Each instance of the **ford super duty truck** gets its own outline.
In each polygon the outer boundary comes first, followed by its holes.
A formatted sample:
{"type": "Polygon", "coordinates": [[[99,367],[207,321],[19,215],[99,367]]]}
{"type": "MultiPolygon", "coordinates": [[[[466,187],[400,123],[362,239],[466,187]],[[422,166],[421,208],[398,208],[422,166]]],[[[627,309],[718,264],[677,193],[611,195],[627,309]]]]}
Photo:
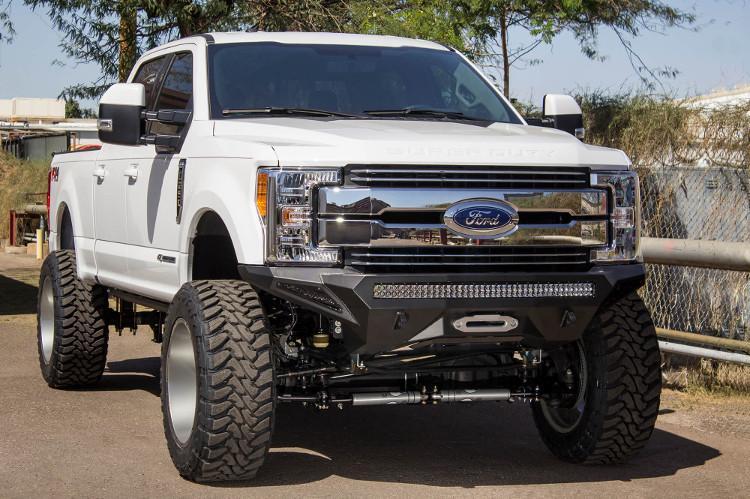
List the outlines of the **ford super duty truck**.
{"type": "Polygon", "coordinates": [[[430,42],[392,37],[294,33],[219,33],[182,39],[151,50],[138,60],[127,83],[113,85],[101,98],[98,123],[101,149],[55,155],[50,172],[50,253],[41,271],[38,310],[38,349],[42,373],[49,386],[63,388],[95,384],[105,371],[109,330],[150,326],[161,347],[161,395],[166,442],[181,475],[196,481],[244,480],[254,477],[270,447],[276,406],[292,402],[319,409],[386,405],[476,403],[476,411],[499,410],[491,401],[526,402],[544,443],[561,459],[581,463],[619,463],[644,446],[654,428],[660,397],[660,355],[651,316],[636,293],[646,275],[639,254],[639,182],[624,152],[583,144],[581,110],[570,96],[545,95],[543,117],[530,125],[469,60],[455,50],[430,42]]]}

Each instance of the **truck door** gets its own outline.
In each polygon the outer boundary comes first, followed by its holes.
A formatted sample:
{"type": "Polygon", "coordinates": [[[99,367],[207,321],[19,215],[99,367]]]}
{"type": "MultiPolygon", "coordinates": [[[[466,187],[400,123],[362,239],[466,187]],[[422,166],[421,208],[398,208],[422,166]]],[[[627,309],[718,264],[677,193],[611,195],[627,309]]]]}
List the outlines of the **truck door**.
{"type": "Polygon", "coordinates": [[[94,255],[97,277],[102,284],[116,287],[120,285],[127,272],[125,257],[127,250],[125,235],[126,219],[125,191],[126,180],[123,175],[128,161],[122,159],[122,155],[127,153],[128,146],[122,146],[110,144],[104,144],[95,164],[92,178],[93,188],[94,255]]]}
{"type": "MultiPolygon", "coordinates": [[[[180,285],[179,270],[183,267],[181,259],[187,257],[179,252],[179,222],[177,218],[177,203],[178,177],[182,158],[175,152],[161,152],[151,146],[150,155],[140,160],[126,190],[128,255],[127,262],[130,288],[146,296],[170,302],[180,285]]],[[[178,52],[172,56],[154,106],[154,110],[192,110],[193,98],[193,60],[191,52],[178,52]]],[[[149,122],[147,133],[152,134],[179,135],[187,133],[186,126],[154,122],[149,122]]]]}
{"type": "MultiPolygon", "coordinates": [[[[98,278],[101,283],[108,286],[130,289],[127,262],[131,250],[127,232],[128,225],[126,199],[128,189],[141,160],[154,156],[154,145],[140,145],[136,146],[109,144],[104,144],[94,168],[93,183],[95,243],[94,252],[98,278]]],[[[163,77],[163,71],[167,58],[162,56],[144,62],[140,65],[133,82],[144,84],[146,95],[146,104],[148,108],[154,105],[156,91],[163,77]]]]}

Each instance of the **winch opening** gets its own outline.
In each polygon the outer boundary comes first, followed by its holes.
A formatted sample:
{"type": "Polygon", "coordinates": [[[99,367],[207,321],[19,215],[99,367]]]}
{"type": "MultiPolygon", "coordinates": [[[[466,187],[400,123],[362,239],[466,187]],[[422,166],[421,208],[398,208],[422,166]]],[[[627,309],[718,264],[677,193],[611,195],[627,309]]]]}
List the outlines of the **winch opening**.
{"type": "Polygon", "coordinates": [[[454,328],[465,333],[503,333],[513,330],[518,327],[518,320],[512,317],[495,314],[485,314],[481,315],[471,315],[460,318],[453,321],[454,328]]]}

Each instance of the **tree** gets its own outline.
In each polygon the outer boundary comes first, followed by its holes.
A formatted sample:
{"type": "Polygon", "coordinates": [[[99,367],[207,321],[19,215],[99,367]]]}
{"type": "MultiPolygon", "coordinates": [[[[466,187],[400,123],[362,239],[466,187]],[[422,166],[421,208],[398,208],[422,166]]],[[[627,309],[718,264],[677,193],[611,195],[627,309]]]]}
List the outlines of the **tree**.
{"type": "Polygon", "coordinates": [[[352,2],[344,0],[252,0],[237,3],[248,22],[249,29],[263,31],[326,31],[339,32],[346,31],[351,23],[351,6],[352,2]]]}
{"type": "MultiPolygon", "coordinates": [[[[632,47],[631,39],[643,32],[693,24],[694,16],[668,5],[661,0],[218,0],[21,0],[35,9],[45,9],[56,28],[63,34],[62,51],[76,62],[96,63],[101,69],[101,77],[96,81],[67,88],[62,94],[70,97],[89,98],[98,97],[112,82],[125,80],[137,59],[143,52],[168,40],[214,30],[337,31],[400,35],[429,39],[457,48],[483,64],[499,64],[503,75],[503,92],[509,97],[511,68],[536,61],[527,57],[541,44],[549,43],[562,32],[570,32],[576,37],[584,54],[593,59],[603,59],[597,48],[599,29],[613,30],[625,49],[632,66],[643,82],[652,85],[662,77],[676,74],[672,68],[651,69],[632,47]],[[517,32],[531,36],[531,42],[523,46],[513,45],[512,39],[517,32]]],[[[0,39],[4,30],[10,36],[13,27],[7,14],[8,0],[0,0],[0,39]]]]}
{"type": "Polygon", "coordinates": [[[411,37],[431,40],[449,46],[454,47],[471,56],[475,55],[471,46],[473,35],[471,28],[474,23],[462,15],[462,9],[449,0],[377,0],[375,1],[360,1],[351,3],[352,17],[348,30],[354,32],[411,37]]]}
{"type": "Polygon", "coordinates": [[[235,28],[234,0],[206,0],[202,1],[166,0],[25,0],[26,4],[35,9],[44,9],[55,27],[64,35],[60,47],[67,56],[79,63],[95,63],[101,68],[101,75],[96,81],[67,87],[62,94],[68,97],[97,98],[112,82],[125,80],[138,57],[145,51],[169,40],[214,28],[235,28]]]}
{"type": "Polygon", "coordinates": [[[96,113],[92,109],[88,108],[81,108],[80,104],[77,100],[71,99],[66,99],[65,108],[65,118],[68,119],[96,118],[96,113]]]}
{"type": "Polygon", "coordinates": [[[491,63],[498,60],[503,76],[503,90],[506,96],[510,95],[510,69],[524,62],[531,63],[539,62],[527,57],[540,45],[550,42],[562,32],[571,32],[578,41],[585,56],[594,59],[603,59],[597,48],[599,29],[610,29],[615,33],[626,51],[632,66],[644,83],[651,84],[676,73],[670,68],[653,69],[649,67],[633,49],[630,38],[636,37],[643,31],[655,31],[672,27],[691,25],[695,19],[693,15],[670,6],[662,0],[459,0],[455,1],[437,0],[380,0],[367,10],[360,24],[362,31],[422,37],[446,43],[462,49],[478,62],[491,63]],[[519,46],[513,45],[511,38],[514,33],[525,33],[531,42],[519,46]]]}
{"type": "Polygon", "coordinates": [[[276,30],[343,31],[349,19],[349,10],[344,0],[260,0],[253,1],[223,0],[23,0],[34,9],[45,9],[53,24],[63,35],[63,42],[59,45],[67,56],[80,63],[95,63],[101,68],[101,77],[93,82],[75,85],[64,90],[62,95],[79,98],[96,98],[114,81],[125,81],[139,56],[145,51],[167,41],[204,32],[231,30],[276,30]]]}
{"type": "Polygon", "coordinates": [[[0,0],[0,42],[8,42],[12,41],[13,36],[15,33],[9,11],[10,10],[11,1],[0,0]]]}
{"type": "Polygon", "coordinates": [[[494,23],[496,30],[489,29],[484,33],[499,43],[504,79],[503,91],[507,97],[510,92],[510,68],[520,62],[542,43],[550,43],[559,34],[565,31],[572,32],[579,44],[584,55],[592,59],[600,60],[604,58],[598,49],[598,35],[600,29],[609,29],[616,35],[627,54],[632,67],[643,83],[649,86],[660,82],[660,77],[669,77],[677,74],[673,68],[650,68],[632,47],[631,38],[637,37],[642,31],[659,31],[667,28],[690,25],[695,21],[694,15],[670,6],[660,0],[524,0],[481,0],[494,23]],[[515,29],[525,31],[533,40],[525,46],[512,48],[509,43],[510,32],[515,29]]]}

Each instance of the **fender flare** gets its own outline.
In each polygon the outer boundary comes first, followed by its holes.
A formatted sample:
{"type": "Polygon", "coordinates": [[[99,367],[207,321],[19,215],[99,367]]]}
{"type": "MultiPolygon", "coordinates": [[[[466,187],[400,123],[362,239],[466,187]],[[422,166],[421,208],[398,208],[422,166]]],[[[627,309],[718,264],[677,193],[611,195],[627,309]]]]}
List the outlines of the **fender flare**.
{"type": "MultiPolygon", "coordinates": [[[[200,208],[190,214],[189,223],[183,224],[180,234],[180,252],[185,254],[192,255],[192,242],[199,222],[204,215],[209,212],[215,213],[225,225],[233,245],[238,262],[243,263],[262,263],[262,256],[258,257],[257,248],[253,248],[252,241],[264,241],[263,232],[258,224],[247,223],[239,226],[235,223],[235,217],[231,216],[232,212],[220,197],[211,191],[202,191],[200,195],[200,208]]],[[[248,206],[242,214],[249,214],[252,207],[248,206]]]]}

